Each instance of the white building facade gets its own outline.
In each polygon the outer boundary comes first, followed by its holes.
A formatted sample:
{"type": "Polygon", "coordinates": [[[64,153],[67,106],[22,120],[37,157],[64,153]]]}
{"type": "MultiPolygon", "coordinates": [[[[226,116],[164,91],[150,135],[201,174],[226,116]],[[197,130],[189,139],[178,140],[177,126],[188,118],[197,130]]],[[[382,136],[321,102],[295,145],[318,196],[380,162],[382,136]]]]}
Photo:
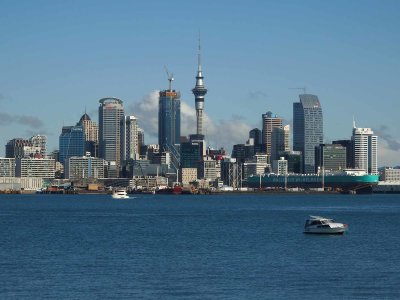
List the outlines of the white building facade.
{"type": "Polygon", "coordinates": [[[42,158],[38,159],[26,158],[16,158],[16,164],[15,177],[35,177],[51,179],[55,178],[55,160],[53,159],[42,158]]]}
{"type": "Polygon", "coordinates": [[[87,153],[87,156],[79,157],[72,157],[68,158],[65,165],[64,176],[67,179],[74,180],[78,180],[86,178],[105,178],[105,167],[107,163],[104,159],[92,157],[91,158],[90,153],[87,153]]]}
{"type": "Polygon", "coordinates": [[[352,140],[354,144],[354,156],[355,168],[364,170],[370,174],[378,174],[377,150],[378,138],[373,132],[371,128],[356,128],[354,125],[353,131],[352,140]]]}

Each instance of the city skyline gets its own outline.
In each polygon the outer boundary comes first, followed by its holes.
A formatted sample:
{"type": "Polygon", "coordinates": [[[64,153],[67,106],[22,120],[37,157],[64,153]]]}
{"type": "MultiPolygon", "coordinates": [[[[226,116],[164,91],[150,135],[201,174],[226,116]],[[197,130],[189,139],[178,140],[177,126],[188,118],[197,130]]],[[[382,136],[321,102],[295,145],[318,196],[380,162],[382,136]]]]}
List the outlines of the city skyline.
{"type": "Polygon", "coordinates": [[[168,82],[162,67],[167,64],[175,75],[174,88],[182,92],[182,136],[196,132],[196,116],[192,92],[197,66],[197,32],[200,27],[202,38],[202,66],[207,76],[207,103],[204,115],[204,132],[210,145],[216,148],[223,147],[230,153],[232,144],[244,143],[251,128],[261,128],[261,114],[272,110],[291,124],[291,108],[302,88],[307,87],[307,93],[318,95],[324,110],[324,142],[351,137],[353,115],[360,127],[372,128],[379,138],[378,165],[400,165],[400,134],[396,129],[398,91],[396,87],[399,67],[398,56],[400,44],[398,36],[399,22],[395,13],[400,6],[396,1],[385,1],[381,4],[366,0],[361,8],[356,1],[329,3],[309,2],[305,5],[292,2],[284,4],[273,1],[251,5],[227,5],[227,2],[214,3],[206,2],[210,10],[195,11],[191,19],[185,15],[195,7],[183,2],[157,3],[159,10],[148,4],[133,5],[123,1],[113,7],[101,1],[95,8],[87,4],[59,4],[43,1],[38,3],[7,3],[3,12],[0,31],[5,40],[0,64],[5,71],[0,75],[1,145],[0,156],[4,156],[4,147],[8,140],[19,137],[28,138],[35,134],[48,135],[48,152],[58,148],[58,137],[61,127],[75,124],[85,110],[95,121],[98,99],[114,95],[124,101],[126,112],[138,118],[139,126],[144,128],[147,143],[156,141],[157,127],[158,91],[166,88],[168,82]],[[165,28],[162,15],[182,11],[184,18],[172,18],[170,28],[165,28]],[[218,138],[219,132],[224,132],[224,137],[218,138]],[[110,21],[103,20],[110,13],[110,21]],[[87,7],[94,9],[86,14],[87,7]],[[145,18],[151,15],[151,22],[145,18]]]}

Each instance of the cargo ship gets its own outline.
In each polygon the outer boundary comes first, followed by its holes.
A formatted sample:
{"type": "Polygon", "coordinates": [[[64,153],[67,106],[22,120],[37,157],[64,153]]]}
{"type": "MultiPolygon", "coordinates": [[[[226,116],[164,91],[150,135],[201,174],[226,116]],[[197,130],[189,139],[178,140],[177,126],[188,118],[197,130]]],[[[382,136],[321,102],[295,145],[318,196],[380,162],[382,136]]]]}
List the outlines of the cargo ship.
{"type": "Polygon", "coordinates": [[[359,193],[366,192],[372,192],[372,186],[378,185],[379,179],[379,175],[371,174],[367,174],[364,170],[352,169],[344,169],[337,172],[321,174],[292,174],[280,175],[269,173],[262,175],[253,175],[248,178],[248,187],[255,188],[265,189],[269,188],[284,189],[298,188],[305,189],[316,189],[320,188],[344,192],[355,192],[359,193]]]}

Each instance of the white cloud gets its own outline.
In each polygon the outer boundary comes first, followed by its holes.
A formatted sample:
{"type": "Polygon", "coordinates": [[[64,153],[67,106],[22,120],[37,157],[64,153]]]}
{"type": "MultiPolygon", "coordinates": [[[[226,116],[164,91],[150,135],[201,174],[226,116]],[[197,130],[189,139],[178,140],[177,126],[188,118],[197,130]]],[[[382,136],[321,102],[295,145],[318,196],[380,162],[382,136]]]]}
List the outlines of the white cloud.
{"type": "MultiPolygon", "coordinates": [[[[240,117],[234,116],[229,120],[223,120],[221,119],[214,122],[205,112],[204,117],[204,131],[208,145],[217,148],[224,147],[229,153],[232,149],[232,145],[245,142],[248,138],[248,133],[252,127],[242,121],[240,117]]],[[[132,113],[138,119],[139,125],[145,132],[146,139],[146,143],[149,143],[149,138],[152,142],[156,142],[158,135],[158,95],[159,91],[151,91],[148,95],[144,96],[142,100],[131,105],[127,109],[128,113],[132,113]]],[[[181,134],[186,136],[196,132],[196,112],[194,108],[190,106],[185,102],[181,100],[181,134]]]]}
{"type": "Polygon", "coordinates": [[[378,166],[387,166],[391,167],[398,166],[400,165],[400,151],[396,150],[393,149],[388,143],[385,139],[379,139],[379,135],[378,138],[378,166]]]}

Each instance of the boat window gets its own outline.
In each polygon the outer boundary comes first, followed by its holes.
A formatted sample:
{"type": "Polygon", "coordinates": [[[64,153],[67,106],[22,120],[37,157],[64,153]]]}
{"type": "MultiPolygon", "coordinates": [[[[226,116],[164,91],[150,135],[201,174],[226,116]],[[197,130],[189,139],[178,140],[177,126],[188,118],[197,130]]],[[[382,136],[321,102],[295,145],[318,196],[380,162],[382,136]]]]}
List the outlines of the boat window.
{"type": "Polygon", "coordinates": [[[321,221],[319,220],[314,220],[312,221],[311,221],[310,225],[320,225],[321,223],[321,221]]]}

